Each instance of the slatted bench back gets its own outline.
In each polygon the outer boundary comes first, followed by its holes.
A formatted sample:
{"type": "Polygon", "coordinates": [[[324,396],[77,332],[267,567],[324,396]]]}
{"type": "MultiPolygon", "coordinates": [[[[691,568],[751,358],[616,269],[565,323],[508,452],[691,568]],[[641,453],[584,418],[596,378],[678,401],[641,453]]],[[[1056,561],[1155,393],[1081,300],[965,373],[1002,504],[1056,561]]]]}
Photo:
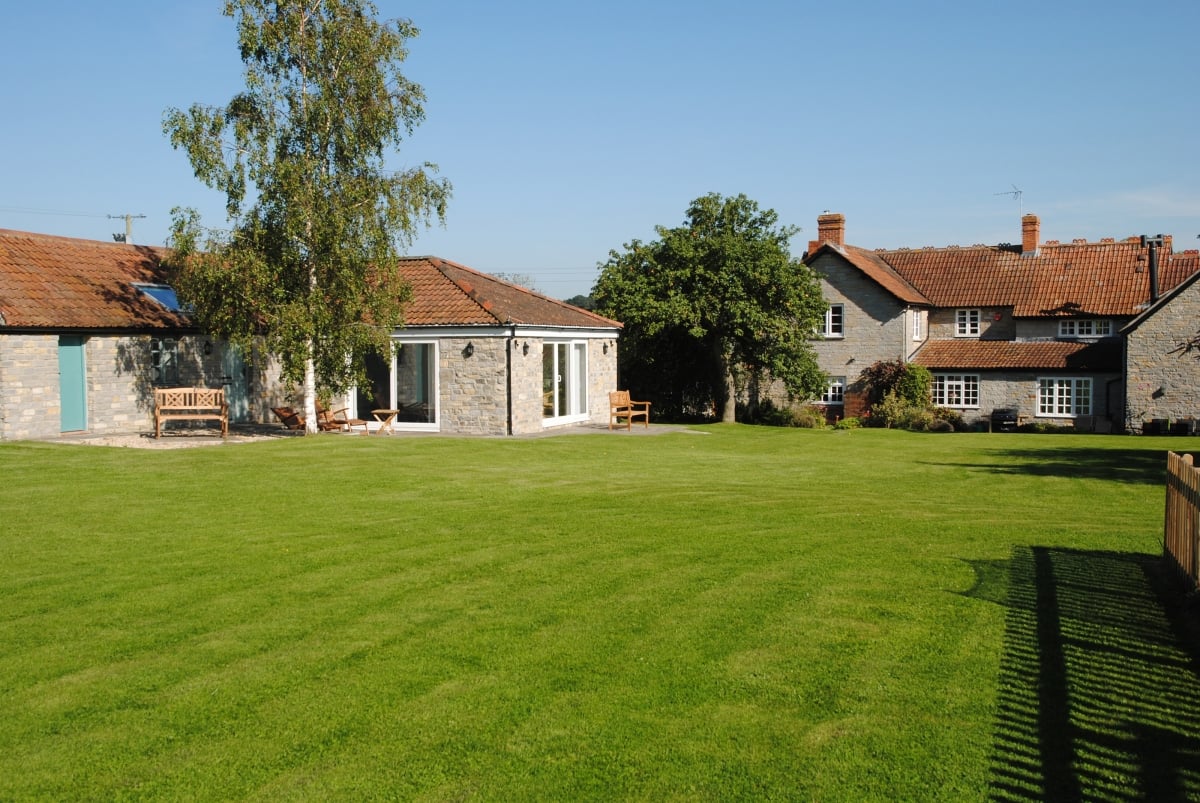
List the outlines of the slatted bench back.
{"type": "Polygon", "coordinates": [[[223,389],[195,388],[166,388],[155,390],[155,398],[156,406],[162,409],[176,409],[181,410],[222,408],[225,402],[223,389]]]}

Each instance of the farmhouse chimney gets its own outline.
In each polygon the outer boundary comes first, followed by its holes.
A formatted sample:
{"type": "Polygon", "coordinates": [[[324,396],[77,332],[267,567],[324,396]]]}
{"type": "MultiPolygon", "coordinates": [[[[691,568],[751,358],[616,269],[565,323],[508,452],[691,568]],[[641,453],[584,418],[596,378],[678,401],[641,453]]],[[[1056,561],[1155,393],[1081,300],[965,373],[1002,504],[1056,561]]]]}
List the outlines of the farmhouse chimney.
{"type": "Polygon", "coordinates": [[[844,245],[845,216],[838,213],[825,213],[818,216],[818,228],[817,239],[810,242],[809,247],[809,253],[813,252],[824,243],[828,243],[840,247],[844,245]]]}
{"type": "Polygon", "coordinates": [[[1169,244],[1169,239],[1160,234],[1155,237],[1141,236],[1140,241],[1141,246],[1149,249],[1150,291],[1150,304],[1157,303],[1159,296],[1159,266],[1158,249],[1169,244]]]}
{"type": "Polygon", "coordinates": [[[1037,215],[1031,214],[1027,214],[1022,217],[1022,256],[1032,257],[1037,256],[1040,243],[1040,221],[1037,215]]]}

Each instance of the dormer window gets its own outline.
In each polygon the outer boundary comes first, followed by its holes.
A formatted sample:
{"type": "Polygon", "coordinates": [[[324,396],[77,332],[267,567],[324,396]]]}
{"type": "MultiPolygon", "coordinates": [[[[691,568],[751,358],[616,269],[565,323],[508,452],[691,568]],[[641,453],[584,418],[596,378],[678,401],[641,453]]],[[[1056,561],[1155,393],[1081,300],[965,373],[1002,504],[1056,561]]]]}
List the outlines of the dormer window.
{"type": "Polygon", "coordinates": [[[1105,319],[1066,319],[1059,321],[1059,337],[1070,338],[1107,337],[1112,335],[1112,321],[1105,319]]]}
{"type": "Polygon", "coordinates": [[[955,337],[977,337],[980,333],[980,328],[981,314],[979,309],[956,309],[955,330],[955,337]]]}

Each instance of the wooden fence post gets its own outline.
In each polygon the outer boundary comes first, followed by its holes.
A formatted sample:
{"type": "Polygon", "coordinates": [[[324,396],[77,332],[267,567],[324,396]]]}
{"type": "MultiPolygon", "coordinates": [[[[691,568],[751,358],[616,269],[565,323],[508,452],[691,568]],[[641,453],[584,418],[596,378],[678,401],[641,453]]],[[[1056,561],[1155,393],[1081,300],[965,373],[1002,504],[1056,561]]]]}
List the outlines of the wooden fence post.
{"type": "Polygon", "coordinates": [[[1163,547],[1164,557],[1169,558],[1180,572],[1189,579],[1192,589],[1200,588],[1200,471],[1194,467],[1192,454],[1180,455],[1172,451],[1168,453],[1168,463],[1163,547]]]}

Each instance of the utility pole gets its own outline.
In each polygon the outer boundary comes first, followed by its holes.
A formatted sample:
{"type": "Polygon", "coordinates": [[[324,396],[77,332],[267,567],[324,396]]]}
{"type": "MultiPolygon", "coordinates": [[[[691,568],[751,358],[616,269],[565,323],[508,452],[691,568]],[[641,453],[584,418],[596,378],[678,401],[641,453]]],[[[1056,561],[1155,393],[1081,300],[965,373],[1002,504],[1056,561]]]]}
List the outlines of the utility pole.
{"type": "Polygon", "coordinates": [[[124,219],[125,223],[125,230],[124,234],[118,233],[113,234],[114,241],[123,243],[132,244],[132,219],[144,219],[146,216],[142,214],[135,215],[126,213],[127,214],[107,215],[108,219],[124,219]]]}

